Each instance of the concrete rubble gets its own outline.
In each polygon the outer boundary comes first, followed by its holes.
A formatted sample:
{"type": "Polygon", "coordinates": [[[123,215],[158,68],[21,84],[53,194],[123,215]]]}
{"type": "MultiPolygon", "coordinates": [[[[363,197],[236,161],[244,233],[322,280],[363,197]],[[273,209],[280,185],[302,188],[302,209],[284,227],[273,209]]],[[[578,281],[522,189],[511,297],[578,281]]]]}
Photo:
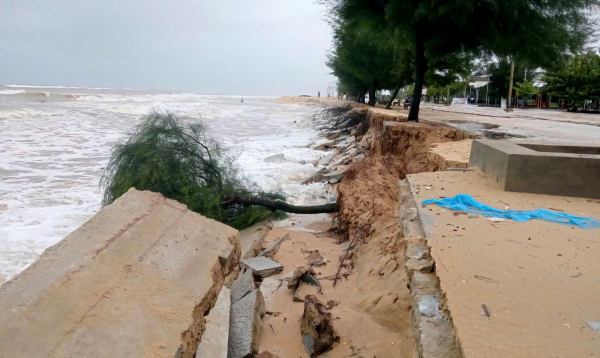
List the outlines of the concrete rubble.
{"type": "Polygon", "coordinates": [[[165,198],[160,194],[130,189],[125,195],[101,210],[92,218],[57,244],[47,249],[37,261],[13,279],[0,286],[1,355],[8,357],[119,357],[174,356],[179,349],[181,357],[194,357],[206,326],[205,317],[216,303],[225,278],[237,265],[241,254],[237,230],[189,211],[186,206],[165,198]]]}
{"type": "Polygon", "coordinates": [[[290,238],[289,234],[286,234],[274,242],[267,248],[259,253],[257,256],[262,256],[270,258],[279,250],[279,248],[283,242],[290,239],[290,238]]]}
{"type": "Polygon", "coordinates": [[[251,258],[242,260],[241,263],[242,267],[249,268],[255,276],[266,277],[273,275],[282,271],[284,267],[280,264],[265,257],[261,256],[259,257],[251,258]]]}

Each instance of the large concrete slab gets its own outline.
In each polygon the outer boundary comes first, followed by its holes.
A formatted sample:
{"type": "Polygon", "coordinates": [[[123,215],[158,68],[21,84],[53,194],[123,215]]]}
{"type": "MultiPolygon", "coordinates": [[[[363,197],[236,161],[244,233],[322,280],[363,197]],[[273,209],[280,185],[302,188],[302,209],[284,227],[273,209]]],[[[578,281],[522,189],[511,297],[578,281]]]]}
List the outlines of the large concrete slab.
{"type": "Polygon", "coordinates": [[[453,211],[434,205],[421,206],[422,200],[466,194],[471,195],[480,202],[502,209],[509,207],[513,210],[556,209],[572,214],[600,219],[600,202],[590,199],[502,191],[493,180],[479,171],[463,172],[438,172],[407,175],[426,234],[431,256],[435,262],[435,272],[439,278],[455,328],[455,332],[465,358],[489,358],[596,357],[600,349],[598,333],[588,325],[587,320],[599,320],[600,284],[598,277],[600,270],[600,229],[584,229],[538,220],[519,222],[511,220],[495,222],[478,215],[454,215],[453,211]]]}
{"type": "Polygon", "coordinates": [[[240,250],[237,230],[189,211],[186,206],[165,198],[160,194],[132,189],[113,204],[104,208],[83,225],[57,244],[47,249],[35,263],[0,288],[0,357],[172,357],[182,344],[183,357],[193,357],[205,327],[204,316],[215,303],[225,277],[239,261],[240,250]]]}
{"type": "Polygon", "coordinates": [[[470,165],[479,167],[482,171],[491,175],[500,185],[502,189],[509,191],[592,198],[600,198],[600,145],[561,144],[484,140],[474,140],[471,148],[470,165]]]}
{"type": "Polygon", "coordinates": [[[265,314],[265,302],[261,292],[257,289],[242,298],[231,306],[230,329],[229,335],[228,354],[228,358],[249,358],[258,352],[258,340],[262,327],[262,318],[265,314]]]}
{"type": "Polygon", "coordinates": [[[195,358],[227,358],[231,302],[230,296],[231,294],[229,288],[223,287],[219,295],[216,303],[206,318],[206,330],[202,336],[202,340],[197,348],[195,358]]]}

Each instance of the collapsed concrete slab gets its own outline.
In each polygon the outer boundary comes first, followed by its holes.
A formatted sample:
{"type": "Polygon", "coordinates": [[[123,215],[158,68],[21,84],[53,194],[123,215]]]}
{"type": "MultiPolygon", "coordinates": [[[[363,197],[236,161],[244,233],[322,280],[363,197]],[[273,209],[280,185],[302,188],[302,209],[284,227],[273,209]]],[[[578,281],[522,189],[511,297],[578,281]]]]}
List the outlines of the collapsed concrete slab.
{"type": "Polygon", "coordinates": [[[206,318],[206,330],[202,336],[202,340],[197,348],[195,358],[227,358],[228,350],[228,343],[230,316],[231,301],[230,296],[230,290],[224,286],[219,294],[216,304],[206,318]]]}
{"type": "Polygon", "coordinates": [[[182,356],[188,358],[194,355],[205,328],[205,316],[216,302],[225,277],[237,265],[240,255],[238,232],[234,229],[190,211],[185,206],[155,193],[131,189],[114,203],[104,208],[83,225],[57,244],[47,249],[35,263],[13,279],[0,287],[0,353],[7,357],[141,357],[173,356],[181,346],[182,356]]]}
{"type": "Polygon", "coordinates": [[[254,278],[251,269],[245,269],[240,273],[238,277],[233,283],[231,287],[231,304],[234,304],[248,294],[255,290],[255,285],[254,278]]]}

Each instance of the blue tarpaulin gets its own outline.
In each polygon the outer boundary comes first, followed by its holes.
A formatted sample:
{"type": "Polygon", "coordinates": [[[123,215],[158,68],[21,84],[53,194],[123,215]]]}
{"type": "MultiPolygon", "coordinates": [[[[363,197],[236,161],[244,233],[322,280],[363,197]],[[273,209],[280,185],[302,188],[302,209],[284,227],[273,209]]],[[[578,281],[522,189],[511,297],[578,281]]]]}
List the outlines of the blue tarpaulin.
{"type": "Polygon", "coordinates": [[[599,228],[600,224],[597,219],[575,216],[570,214],[542,209],[527,211],[497,209],[478,202],[469,195],[465,194],[459,194],[454,197],[441,199],[431,199],[423,201],[422,204],[426,205],[431,204],[437,204],[442,207],[457,211],[463,211],[488,217],[494,217],[514,220],[518,222],[524,222],[533,219],[537,219],[566,225],[575,226],[586,229],[599,228]]]}

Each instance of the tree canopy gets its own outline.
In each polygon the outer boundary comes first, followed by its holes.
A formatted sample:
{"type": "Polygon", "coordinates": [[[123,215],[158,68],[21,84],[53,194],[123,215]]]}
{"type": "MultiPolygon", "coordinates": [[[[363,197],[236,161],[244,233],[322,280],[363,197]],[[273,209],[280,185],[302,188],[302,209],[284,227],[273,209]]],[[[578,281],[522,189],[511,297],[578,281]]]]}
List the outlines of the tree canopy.
{"type": "Polygon", "coordinates": [[[414,85],[413,100],[408,119],[418,121],[419,104],[427,70],[437,61],[458,54],[475,57],[484,55],[528,61],[535,66],[550,66],[565,57],[566,53],[574,53],[581,50],[593,30],[593,20],[585,10],[599,6],[600,0],[545,1],[533,0],[508,0],[501,2],[472,0],[318,0],[327,5],[334,24],[351,24],[357,28],[384,28],[386,33],[398,37],[403,47],[413,49],[414,69],[414,85]]]}
{"type": "Polygon", "coordinates": [[[546,83],[544,91],[553,96],[557,96],[569,103],[570,103],[572,108],[583,107],[583,102],[588,99],[594,99],[600,97],[600,56],[593,52],[571,55],[564,66],[558,66],[546,72],[542,79],[546,83]]]}

